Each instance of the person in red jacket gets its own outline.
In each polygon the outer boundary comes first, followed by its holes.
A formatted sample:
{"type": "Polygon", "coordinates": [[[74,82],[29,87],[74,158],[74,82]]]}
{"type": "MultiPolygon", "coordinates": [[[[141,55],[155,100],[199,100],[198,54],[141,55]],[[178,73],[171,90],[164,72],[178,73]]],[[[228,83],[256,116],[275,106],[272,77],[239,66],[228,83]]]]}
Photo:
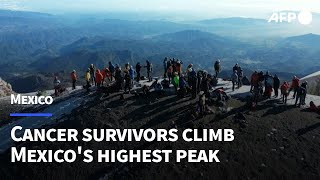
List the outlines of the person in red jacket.
{"type": "Polygon", "coordinates": [[[76,89],[76,85],[77,77],[76,72],[74,69],[71,73],[72,87],[73,90],[76,89]]]}
{"type": "Polygon", "coordinates": [[[281,86],[281,90],[282,98],[283,103],[287,104],[287,97],[289,93],[288,94],[289,87],[289,83],[285,81],[281,86]]]}
{"type": "Polygon", "coordinates": [[[291,86],[290,91],[293,90],[294,91],[293,98],[295,98],[297,91],[300,85],[300,79],[295,76],[294,76],[292,80],[292,82],[291,86]]]}
{"type": "Polygon", "coordinates": [[[98,70],[97,68],[96,72],[95,76],[96,74],[96,79],[97,87],[100,87],[102,83],[103,79],[103,76],[99,69],[98,70]]]}
{"type": "Polygon", "coordinates": [[[109,72],[110,72],[108,68],[105,68],[104,71],[103,69],[101,73],[103,77],[101,84],[102,86],[106,80],[109,80],[109,72]]]}
{"type": "Polygon", "coordinates": [[[258,72],[256,70],[251,76],[251,87],[250,92],[252,92],[254,87],[258,86],[259,78],[258,72]]]}

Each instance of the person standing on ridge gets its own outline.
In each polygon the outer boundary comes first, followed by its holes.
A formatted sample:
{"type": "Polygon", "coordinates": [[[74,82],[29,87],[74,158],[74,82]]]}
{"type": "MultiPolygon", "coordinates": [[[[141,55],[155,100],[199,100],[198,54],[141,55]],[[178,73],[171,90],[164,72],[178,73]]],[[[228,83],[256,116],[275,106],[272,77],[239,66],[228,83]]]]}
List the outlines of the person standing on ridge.
{"type": "Polygon", "coordinates": [[[204,71],[202,75],[201,85],[200,89],[201,87],[201,92],[202,90],[205,94],[207,96],[209,92],[210,86],[209,88],[210,84],[209,86],[209,80],[207,72],[204,71]]]}
{"type": "Polygon", "coordinates": [[[131,87],[133,87],[133,84],[135,76],[135,69],[134,71],[133,66],[130,66],[129,73],[129,75],[131,79],[131,87]]]}
{"type": "Polygon", "coordinates": [[[113,62],[109,62],[109,66],[110,76],[110,82],[114,81],[113,80],[114,75],[115,71],[115,68],[113,64],[111,63],[113,62]]]}
{"type": "Polygon", "coordinates": [[[101,70],[97,69],[96,72],[95,76],[96,76],[95,80],[96,78],[96,83],[98,88],[101,87],[102,82],[103,78],[103,76],[100,71],[101,70]]]}
{"type": "Polygon", "coordinates": [[[123,80],[124,82],[122,72],[120,67],[118,66],[116,66],[115,71],[115,75],[116,85],[117,91],[119,91],[123,89],[123,80]]]}
{"type": "Polygon", "coordinates": [[[148,82],[151,82],[152,80],[151,74],[152,70],[152,64],[147,60],[146,59],[147,66],[146,64],[147,72],[148,82]]]}
{"type": "Polygon", "coordinates": [[[56,97],[59,96],[60,91],[61,87],[61,84],[59,83],[61,83],[57,76],[55,76],[53,84],[54,84],[55,95],[56,97]]]}
{"type": "Polygon", "coordinates": [[[306,92],[305,88],[301,86],[298,86],[296,93],[296,97],[295,106],[297,106],[298,101],[299,103],[298,107],[302,107],[301,106],[303,103],[303,99],[304,95],[306,92]]]}
{"type": "Polygon", "coordinates": [[[238,75],[238,89],[242,87],[243,72],[243,71],[239,65],[239,69],[238,67],[239,70],[237,71],[238,75]]]}
{"type": "Polygon", "coordinates": [[[307,88],[308,82],[306,81],[302,83],[301,86],[301,87],[305,89],[305,90],[302,97],[302,105],[303,105],[307,104],[305,102],[308,90],[307,88]]]}
{"type": "Polygon", "coordinates": [[[280,81],[279,77],[275,74],[274,78],[273,79],[273,86],[275,94],[276,99],[277,98],[279,94],[280,82],[280,81]]]}
{"type": "Polygon", "coordinates": [[[96,86],[97,84],[96,85],[95,72],[95,68],[93,64],[91,64],[89,68],[90,68],[91,83],[91,84],[96,86]]]}
{"type": "Polygon", "coordinates": [[[287,104],[287,99],[289,87],[289,83],[285,81],[284,80],[283,85],[282,83],[280,90],[281,88],[282,99],[283,103],[287,104]]]}
{"type": "Polygon", "coordinates": [[[297,97],[296,96],[297,91],[300,85],[300,81],[298,77],[297,79],[297,76],[294,76],[292,80],[292,82],[291,87],[289,91],[293,90],[294,91],[293,98],[297,97]]]}
{"type": "Polygon", "coordinates": [[[102,70],[101,73],[103,77],[102,80],[101,85],[103,85],[105,80],[106,80],[108,75],[108,70],[109,72],[108,68],[106,68],[102,70]]]}
{"type": "Polygon", "coordinates": [[[179,81],[179,77],[177,72],[175,72],[174,75],[172,82],[172,83],[174,86],[176,93],[178,93],[179,81]]]}
{"type": "Polygon", "coordinates": [[[182,75],[182,62],[179,60],[177,60],[176,65],[176,71],[180,77],[181,73],[182,75]]]}
{"type": "Polygon", "coordinates": [[[167,72],[168,66],[167,67],[168,63],[168,59],[166,56],[163,62],[164,72],[164,78],[168,77],[167,76],[167,72]]]}
{"type": "Polygon", "coordinates": [[[232,76],[231,75],[232,85],[232,91],[236,90],[235,89],[235,86],[238,82],[238,75],[237,70],[234,70],[232,76]]]}
{"type": "Polygon", "coordinates": [[[272,92],[273,81],[273,77],[269,74],[269,71],[267,71],[264,77],[265,83],[264,82],[265,86],[264,96],[268,98],[271,98],[272,92]]]}
{"type": "Polygon", "coordinates": [[[72,86],[72,90],[76,89],[76,85],[77,77],[76,72],[74,69],[71,73],[72,86]]]}
{"type": "Polygon", "coordinates": [[[90,90],[90,86],[91,88],[90,81],[91,77],[90,76],[90,69],[89,67],[85,74],[85,78],[86,82],[87,83],[85,87],[88,93],[90,90]]]}
{"type": "Polygon", "coordinates": [[[132,82],[131,84],[131,78],[128,72],[125,72],[124,78],[125,82],[124,90],[126,94],[127,93],[127,89],[129,94],[131,90],[131,86],[132,82]]]}
{"type": "Polygon", "coordinates": [[[193,68],[192,71],[190,73],[191,89],[192,95],[192,99],[195,99],[197,96],[197,74],[193,68]]]}
{"type": "Polygon", "coordinates": [[[167,73],[168,77],[169,85],[172,81],[173,77],[173,67],[171,63],[168,67],[167,73]]]}
{"type": "Polygon", "coordinates": [[[253,92],[254,87],[258,86],[259,80],[259,76],[257,71],[253,71],[255,72],[251,75],[251,85],[250,92],[253,92]]]}
{"type": "Polygon", "coordinates": [[[215,77],[218,78],[219,73],[221,72],[221,68],[220,59],[219,59],[215,62],[214,67],[214,68],[216,75],[215,77]]]}
{"type": "Polygon", "coordinates": [[[142,68],[140,64],[140,63],[139,61],[136,65],[137,81],[138,82],[139,82],[141,77],[141,68],[142,68]]]}
{"type": "Polygon", "coordinates": [[[237,62],[233,68],[233,72],[236,71],[240,70],[239,69],[239,66],[237,62]]]}

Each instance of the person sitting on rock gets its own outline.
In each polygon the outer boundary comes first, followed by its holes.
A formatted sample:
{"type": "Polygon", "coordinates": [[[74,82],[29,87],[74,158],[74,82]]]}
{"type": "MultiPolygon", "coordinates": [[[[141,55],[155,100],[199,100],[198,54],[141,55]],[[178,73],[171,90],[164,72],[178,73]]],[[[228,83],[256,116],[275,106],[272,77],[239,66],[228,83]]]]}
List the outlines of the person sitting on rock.
{"type": "Polygon", "coordinates": [[[316,106],[312,100],[310,103],[310,105],[309,109],[313,112],[315,112],[320,113],[320,106],[316,106]]]}

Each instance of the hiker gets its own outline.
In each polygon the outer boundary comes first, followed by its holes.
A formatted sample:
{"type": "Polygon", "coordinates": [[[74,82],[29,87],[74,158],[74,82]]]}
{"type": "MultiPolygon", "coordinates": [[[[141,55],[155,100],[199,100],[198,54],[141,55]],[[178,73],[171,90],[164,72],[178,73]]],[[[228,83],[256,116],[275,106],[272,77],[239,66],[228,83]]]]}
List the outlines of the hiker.
{"type": "Polygon", "coordinates": [[[113,64],[111,63],[113,62],[109,62],[109,66],[110,76],[110,82],[114,81],[113,80],[114,75],[115,71],[115,68],[113,64]]]}
{"type": "Polygon", "coordinates": [[[168,63],[168,59],[166,56],[163,62],[164,74],[164,78],[168,77],[167,76],[168,63]]]}
{"type": "Polygon", "coordinates": [[[179,82],[179,77],[177,72],[175,72],[174,75],[172,83],[174,86],[176,93],[178,92],[179,82]]]}
{"type": "Polygon", "coordinates": [[[281,88],[282,99],[283,103],[287,104],[287,97],[289,93],[288,91],[289,89],[289,83],[285,81],[284,80],[283,85],[282,83],[280,90],[281,88]]]}
{"type": "Polygon", "coordinates": [[[129,75],[131,79],[131,87],[133,87],[133,83],[135,78],[135,69],[134,71],[133,66],[130,66],[129,73],[129,75]]]}
{"type": "Polygon", "coordinates": [[[163,87],[161,83],[162,82],[157,81],[159,80],[157,78],[156,80],[155,83],[156,81],[155,87],[155,91],[158,95],[162,95],[163,93],[163,87]]]}
{"type": "Polygon", "coordinates": [[[131,78],[128,72],[125,72],[124,81],[125,79],[125,83],[124,90],[126,94],[128,88],[129,91],[128,92],[129,94],[131,90],[131,86],[132,82],[131,84],[131,78]]]}
{"type": "Polygon", "coordinates": [[[239,66],[237,62],[233,68],[233,72],[236,71],[238,72],[239,68],[239,66]]]}
{"type": "Polygon", "coordinates": [[[124,73],[128,73],[130,69],[130,64],[128,63],[130,62],[126,63],[123,71],[124,73]]]}
{"type": "Polygon", "coordinates": [[[179,60],[177,60],[176,67],[176,73],[177,71],[179,76],[180,76],[182,72],[182,62],[179,60]]]}
{"type": "Polygon", "coordinates": [[[137,81],[138,82],[139,82],[141,77],[141,68],[142,68],[140,64],[140,63],[139,61],[136,65],[137,81]]]}
{"type": "Polygon", "coordinates": [[[265,85],[265,87],[264,96],[268,98],[271,98],[272,92],[273,81],[273,77],[269,74],[269,71],[267,71],[264,77],[265,85]]]}
{"type": "Polygon", "coordinates": [[[186,71],[187,76],[187,80],[189,87],[193,86],[191,84],[191,73],[193,70],[193,64],[189,64],[186,71]]]}
{"type": "Polygon", "coordinates": [[[199,112],[200,115],[204,115],[205,110],[206,98],[205,94],[202,90],[199,94],[199,98],[198,102],[199,112]]]}
{"type": "Polygon", "coordinates": [[[310,102],[309,106],[310,105],[309,109],[313,112],[318,112],[319,114],[320,110],[320,106],[316,106],[313,101],[310,101],[310,102]]]}
{"type": "Polygon", "coordinates": [[[299,102],[298,108],[299,106],[300,108],[303,103],[304,93],[305,95],[306,91],[304,87],[300,86],[299,85],[296,91],[296,97],[295,106],[297,106],[298,102],[299,102]]]}
{"type": "Polygon", "coordinates": [[[72,90],[76,89],[76,85],[77,77],[76,72],[74,69],[71,73],[72,86],[72,90]]]}
{"type": "Polygon", "coordinates": [[[257,71],[253,71],[255,72],[251,75],[251,85],[250,92],[252,92],[254,87],[258,86],[259,78],[258,72],[257,71]]]}
{"type": "Polygon", "coordinates": [[[236,90],[235,89],[235,85],[239,82],[236,81],[238,81],[238,77],[237,70],[234,70],[232,76],[231,75],[232,85],[232,91],[236,90]]]}
{"type": "Polygon", "coordinates": [[[90,69],[89,67],[85,74],[86,86],[83,87],[87,90],[88,93],[90,90],[90,86],[91,88],[90,81],[91,77],[90,76],[90,69]]]}
{"type": "Polygon", "coordinates": [[[261,82],[257,82],[257,83],[254,87],[252,91],[253,93],[253,103],[255,103],[251,105],[253,105],[253,107],[257,105],[260,98],[263,93],[263,89],[262,84],[261,82]]]}
{"type": "Polygon", "coordinates": [[[225,102],[228,98],[228,96],[225,91],[223,87],[216,89],[212,92],[215,93],[216,97],[217,97],[217,101],[220,101],[225,102]]]}
{"type": "Polygon", "coordinates": [[[93,64],[91,64],[89,68],[90,68],[90,74],[91,80],[91,84],[96,86],[97,84],[96,85],[95,72],[95,68],[93,64]]]}
{"type": "Polygon", "coordinates": [[[201,86],[201,91],[203,91],[205,95],[208,95],[209,89],[209,83],[207,75],[208,74],[204,71],[202,75],[201,86]]]}
{"type": "Polygon", "coordinates": [[[121,68],[118,66],[116,66],[115,71],[115,75],[116,85],[117,91],[118,91],[122,90],[123,86],[123,78],[121,68]]]}
{"type": "Polygon", "coordinates": [[[54,80],[53,84],[54,83],[55,96],[57,96],[55,97],[59,96],[60,91],[61,87],[61,84],[59,83],[61,83],[57,76],[55,76],[54,80]]]}
{"type": "Polygon", "coordinates": [[[151,82],[152,80],[151,74],[152,70],[152,65],[147,59],[146,64],[147,62],[146,69],[147,67],[147,72],[148,82],[151,82]]]}
{"type": "Polygon", "coordinates": [[[203,71],[199,70],[197,73],[197,83],[198,81],[197,86],[197,92],[198,94],[201,90],[201,85],[202,79],[203,71]]]}
{"type": "Polygon", "coordinates": [[[103,78],[102,79],[101,85],[103,85],[105,80],[106,80],[108,75],[107,75],[109,70],[107,69],[109,68],[106,68],[102,70],[101,73],[103,78]]]}
{"type": "Polygon", "coordinates": [[[237,71],[238,75],[238,90],[241,86],[242,87],[243,72],[244,71],[240,68],[242,67],[237,68],[240,70],[237,71]]]}
{"type": "Polygon", "coordinates": [[[297,76],[294,76],[292,80],[291,89],[290,87],[289,93],[292,89],[294,91],[293,98],[297,97],[296,96],[297,91],[300,85],[300,81],[298,77],[297,79],[297,76]]]}
{"type": "Polygon", "coordinates": [[[169,83],[170,84],[172,80],[173,76],[173,67],[171,63],[168,67],[167,71],[167,75],[169,83]]]}
{"type": "Polygon", "coordinates": [[[105,80],[108,80],[109,85],[112,81],[113,75],[108,67],[107,69],[106,67],[105,71],[107,79],[105,80]]]}
{"type": "Polygon", "coordinates": [[[218,75],[221,71],[220,59],[219,59],[215,62],[214,67],[215,73],[215,77],[218,78],[218,75]]]}
{"type": "Polygon", "coordinates": [[[273,78],[273,87],[275,94],[274,98],[275,96],[277,98],[279,94],[280,82],[280,81],[279,77],[275,74],[273,78]]]}
{"type": "Polygon", "coordinates": [[[305,102],[308,90],[307,89],[308,82],[306,81],[302,83],[301,86],[302,87],[305,89],[302,99],[302,105],[303,105],[307,104],[305,102]]]}
{"type": "Polygon", "coordinates": [[[197,74],[193,68],[189,75],[190,77],[191,84],[190,82],[191,87],[192,99],[195,99],[197,94],[197,83],[198,85],[197,80],[197,74]]]}
{"type": "Polygon", "coordinates": [[[142,95],[146,97],[149,97],[150,93],[150,88],[146,85],[145,84],[142,88],[142,95]]]}
{"type": "Polygon", "coordinates": [[[178,93],[179,97],[184,98],[186,96],[187,92],[187,84],[182,74],[179,78],[179,88],[178,93]]]}
{"type": "Polygon", "coordinates": [[[217,79],[214,75],[212,78],[211,76],[211,79],[209,83],[211,87],[216,87],[218,84],[218,77],[217,79]]]}
{"type": "Polygon", "coordinates": [[[103,77],[103,76],[98,68],[96,71],[95,78],[96,76],[95,80],[96,78],[96,85],[99,89],[100,88],[102,83],[103,77]]]}

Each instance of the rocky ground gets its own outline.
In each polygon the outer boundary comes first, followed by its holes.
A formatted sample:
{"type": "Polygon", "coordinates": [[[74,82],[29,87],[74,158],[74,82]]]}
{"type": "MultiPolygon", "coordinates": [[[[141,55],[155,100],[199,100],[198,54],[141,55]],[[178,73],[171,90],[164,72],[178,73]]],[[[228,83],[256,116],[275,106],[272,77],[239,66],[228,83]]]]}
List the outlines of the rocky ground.
{"type": "Polygon", "coordinates": [[[174,143],[164,142],[120,142],[93,142],[87,143],[83,142],[71,143],[63,142],[55,143],[43,142],[16,144],[18,146],[25,146],[31,149],[74,149],[78,146],[90,149],[174,149],[220,149],[219,157],[222,163],[189,163],[185,162],[177,163],[173,162],[167,163],[84,163],[80,160],[72,164],[64,163],[10,163],[10,152],[6,152],[0,155],[0,175],[5,179],[87,179],[91,178],[96,179],[100,178],[107,179],[320,179],[320,115],[300,108],[295,108],[291,105],[286,106],[273,99],[261,102],[255,110],[249,110],[244,99],[234,98],[228,102],[228,107],[233,109],[225,113],[214,105],[210,106],[213,112],[201,117],[195,114],[196,101],[188,97],[181,99],[170,93],[164,96],[152,94],[149,98],[125,94],[125,100],[121,100],[119,94],[112,94],[108,97],[95,94],[90,95],[95,99],[81,105],[64,117],[65,121],[61,121],[54,125],[55,128],[75,128],[79,130],[86,128],[133,128],[138,129],[155,128],[171,128],[176,127],[181,130],[188,128],[211,128],[215,129],[226,128],[232,128],[235,132],[235,140],[231,142],[189,142],[179,141],[174,143]],[[244,120],[237,117],[238,112],[244,115],[244,120]]]}

